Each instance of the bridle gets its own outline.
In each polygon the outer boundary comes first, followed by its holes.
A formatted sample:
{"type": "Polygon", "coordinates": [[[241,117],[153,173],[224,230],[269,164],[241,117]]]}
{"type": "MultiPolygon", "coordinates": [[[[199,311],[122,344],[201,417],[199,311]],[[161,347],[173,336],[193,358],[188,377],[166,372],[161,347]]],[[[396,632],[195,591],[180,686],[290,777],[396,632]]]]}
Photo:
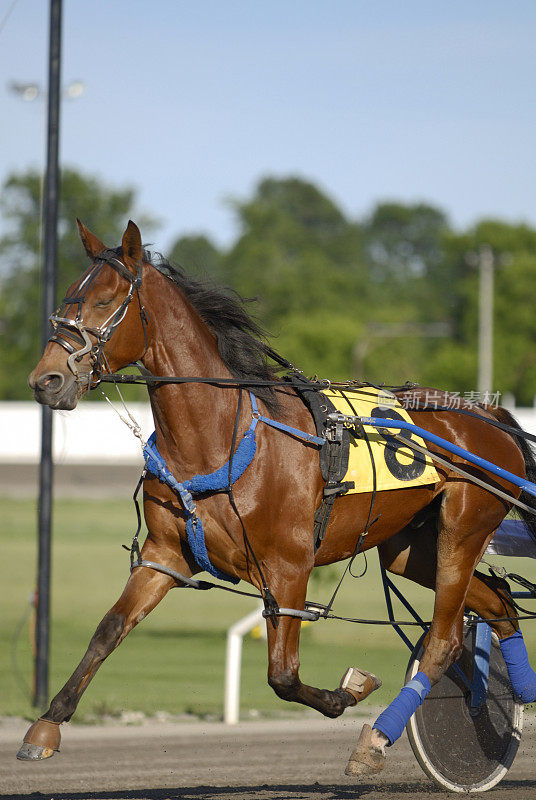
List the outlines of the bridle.
{"type": "Polygon", "coordinates": [[[145,310],[141,303],[139,292],[142,281],[142,260],[138,262],[136,275],[132,274],[114,252],[105,250],[97,256],[87,275],[78,284],[72,294],[65,297],[60,308],[49,318],[54,330],[48,341],[58,343],[69,353],[67,363],[77,382],[82,382],[77,363],[89,352],[92,368],[86,379],[93,389],[99,382],[103,369],[107,364],[104,347],[126,315],[128,307],[135,294],[138,300],[141,320],[145,338],[145,351],[148,346],[147,326],[148,320],[145,310]],[[106,263],[130,284],[126,295],[121,303],[100,326],[88,326],[83,322],[82,307],[86,300],[85,293],[106,263]],[[74,318],[66,316],[76,305],[76,314],[74,318]]]}

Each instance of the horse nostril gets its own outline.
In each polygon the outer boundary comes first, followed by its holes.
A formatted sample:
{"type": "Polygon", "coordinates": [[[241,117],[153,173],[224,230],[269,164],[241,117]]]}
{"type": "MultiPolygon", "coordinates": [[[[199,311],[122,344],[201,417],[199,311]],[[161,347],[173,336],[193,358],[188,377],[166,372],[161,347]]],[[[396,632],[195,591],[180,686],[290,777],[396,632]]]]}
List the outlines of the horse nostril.
{"type": "Polygon", "coordinates": [[[65,381],[64,376],[58,372],[52,372],[41,376],[37,382],[37,387],[42,390],[46,390],[53,393],[57,393],[62,387],[65,381]]]}

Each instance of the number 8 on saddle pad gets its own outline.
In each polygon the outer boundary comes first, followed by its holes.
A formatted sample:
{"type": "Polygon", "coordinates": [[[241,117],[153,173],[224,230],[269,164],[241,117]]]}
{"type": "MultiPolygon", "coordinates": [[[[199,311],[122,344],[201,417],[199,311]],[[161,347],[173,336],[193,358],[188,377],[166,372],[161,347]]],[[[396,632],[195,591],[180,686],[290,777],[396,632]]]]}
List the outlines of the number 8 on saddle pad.
{"type": "MultiPolygon", "coordinates": [[[[365,431],[369,440],[376,468],[376,491],[396,489],[436,483],[439,477],[431,459],[394,439],[389,431],[365,426],[365,431]]],[[[413,423],[409,414],[400,404],[395,395],[385,390],[370,387],[352,389],[344,392],[348,399],[336,390],[322,391],[341,414],[402,420],[413,423]]],[[[350,481],[354,483],[354,488],[349,490],[347,494],[369,492],[373,490],[373,476],[369,449],[364,439],[351,435],[348,469],[342,481],[350,481]]],[[[401,431],[400,435],[410,442],[413,441],[422,447],[426,446],[423,439],[408,431],[401,431]]]]}

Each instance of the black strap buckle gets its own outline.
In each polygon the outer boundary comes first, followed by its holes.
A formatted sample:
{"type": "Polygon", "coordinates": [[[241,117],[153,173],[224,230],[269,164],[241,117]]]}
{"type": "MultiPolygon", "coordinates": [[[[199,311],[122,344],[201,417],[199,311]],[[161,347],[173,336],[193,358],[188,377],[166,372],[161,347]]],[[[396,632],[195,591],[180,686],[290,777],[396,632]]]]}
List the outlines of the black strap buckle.
{"type": "Polygon", "coordinates": [[[355,488],[355,481],[345,481],[332,484],[328,483],[325,487],[323,493],[324,497],[338,496],[342,495],[355,488]]]}

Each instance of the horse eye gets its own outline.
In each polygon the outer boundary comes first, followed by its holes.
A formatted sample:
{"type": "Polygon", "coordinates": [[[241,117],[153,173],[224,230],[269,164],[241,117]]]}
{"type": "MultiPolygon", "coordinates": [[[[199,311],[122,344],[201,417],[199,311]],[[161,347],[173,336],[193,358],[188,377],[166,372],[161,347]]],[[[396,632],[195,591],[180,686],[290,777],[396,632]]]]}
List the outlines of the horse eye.
{"type": "Polygon", "coordinates": [[[103,298],[97,301],[95,304],[96,307],[104,307],[109,306],[113,299],[113,295],[109,298],[103,298]]]}

